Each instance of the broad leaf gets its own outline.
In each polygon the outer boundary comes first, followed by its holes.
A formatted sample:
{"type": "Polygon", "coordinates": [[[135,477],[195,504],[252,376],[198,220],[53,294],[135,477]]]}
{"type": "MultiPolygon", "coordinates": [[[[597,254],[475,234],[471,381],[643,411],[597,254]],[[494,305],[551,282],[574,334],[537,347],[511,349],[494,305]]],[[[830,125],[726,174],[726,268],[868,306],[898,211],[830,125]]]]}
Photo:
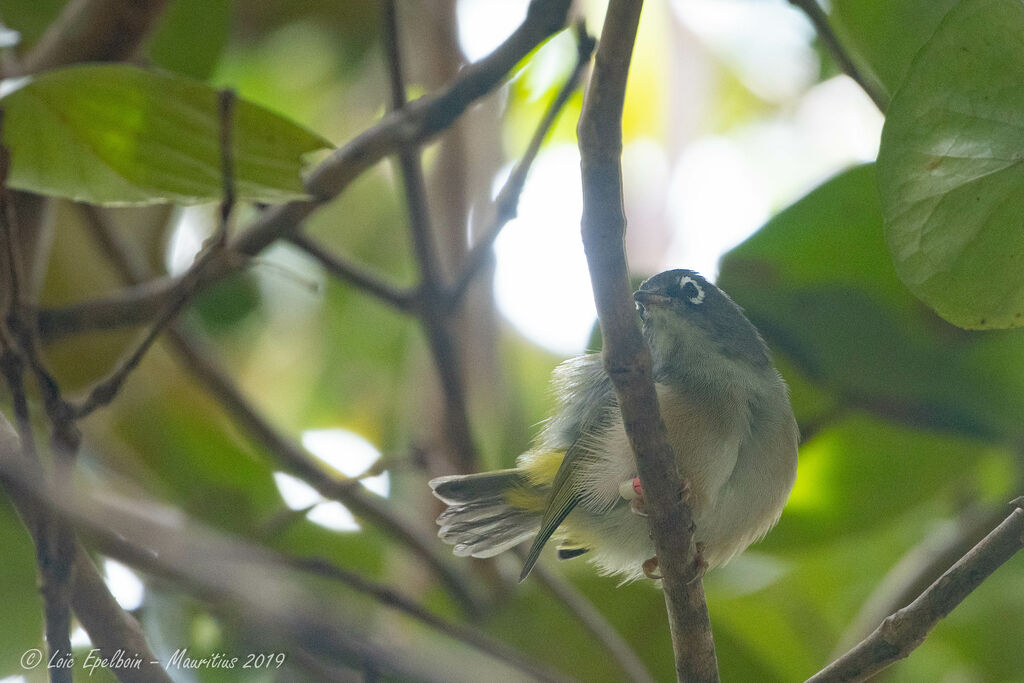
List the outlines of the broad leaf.
{"type": "MultiPolygon", "coordinates": [[[[10,187],[99,204],[118,205],[163,202],[194,203],[215,200],[223,194],[220,164],[220,122],[217,91],[202,83],[166,73],[147,71],[124,65],[87,65],[47,72],[0,100],[5,116],[3,139],[12,152],[10,187]]],[[[306,196],[301,180],[302,155],[330,145],[325,139],[257,105],[240,100],[235,102],[232,129],[236,194],[240,199],[280,202],[306,196]]]]}
{"type": "Polygon", "coordinates": [[[964,328],[979,329],[1024,326],[1024,221],[1021,202],[1024,193],[1024,97],[1021,76],[1024,71],[1024,5],[1018,0],[965,0],[952,10],[919,54],[889,110],[878,160],[878,177],[887,241],[899,276],[910,289],[945,319],[964,328]]]}

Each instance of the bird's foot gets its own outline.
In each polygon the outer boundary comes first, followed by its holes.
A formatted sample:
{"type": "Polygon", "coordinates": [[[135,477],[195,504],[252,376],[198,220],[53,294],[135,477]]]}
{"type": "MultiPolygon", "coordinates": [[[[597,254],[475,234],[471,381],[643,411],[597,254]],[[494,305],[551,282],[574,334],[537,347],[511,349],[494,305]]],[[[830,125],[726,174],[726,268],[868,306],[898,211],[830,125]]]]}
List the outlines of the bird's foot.
{"type": "MultiPolygon", "coordinates": [[[[695,551],[694,560],[691,569],[691,575],[687,579],[687,583],[691,584],[702,579],[708,568],[708,564],[703,558],[704,543],[695,543],[695,551]]],[[[663,578],[660,572],[659,561],[657,555],[648,559],[642,563],[642,571],[647,578],[654,580],[659,580],[663,578]]]]}

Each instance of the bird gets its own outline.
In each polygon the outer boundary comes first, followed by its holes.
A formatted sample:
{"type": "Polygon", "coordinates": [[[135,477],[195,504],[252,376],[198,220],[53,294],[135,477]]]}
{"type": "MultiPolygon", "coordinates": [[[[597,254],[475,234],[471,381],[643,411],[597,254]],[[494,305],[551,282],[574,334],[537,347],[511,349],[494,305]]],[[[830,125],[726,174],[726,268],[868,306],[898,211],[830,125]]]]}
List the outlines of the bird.
{"type": "MultiPolygon", "coordinates": [[[[725,292],[693,270],[674,269],[649,277],[633,295],[652,362],[652,373],[662,416],[693,519],[693,535],[700,574],[726,562],[765,535],[778,520],[795,481],[799,435],[786,384],[774,365],[768,346],[741,309],[725,292]]],[[[648,529],[643,491],[613,385],[597,352],[565,360],[553,371],[552,386],[558,404],[529,449],[518,457],[513,468],[471,474],[442,476],[428,481],[434,495],[448,506],[437,519],[440,537],[458,556],[491,557],[533,538],[519,580],[526,579],[548,541],[555,539],[560,560],[586,555],[602,574],[614,575],[627,582],[645,577],[659,578],[655,548],[648,529]]]]}

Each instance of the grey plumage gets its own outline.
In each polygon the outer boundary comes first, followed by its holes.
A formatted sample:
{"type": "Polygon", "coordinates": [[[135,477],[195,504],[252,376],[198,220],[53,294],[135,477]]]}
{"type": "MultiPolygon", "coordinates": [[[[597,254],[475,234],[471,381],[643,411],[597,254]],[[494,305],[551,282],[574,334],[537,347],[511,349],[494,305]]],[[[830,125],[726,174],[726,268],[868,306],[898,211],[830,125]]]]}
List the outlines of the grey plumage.
{"type": "MultiPolygon", "coordinates": [[[[724,562],[762,536],[777,520],[794,481],[798,435],[784,382],[774,368],[766,344],[735,303],[720,290],[693,271],[674,270],[649,278],[635,294],[652,360],[660,407],[681,475],[688,481],[695,524],[695,537],[710,568],[724,562]]],[[[560,403],[531,450],[519,457],[516,468],[494,473],[442,478],[430,482],[436,495],[451,506],[439,519],[442,540],[455,545],[455,554],[487,557],[535,536],[521,576],[526,577],[550,536],[559,537],[565,557],[586,553],[605,572],[623,575],[627,581],[641,576],[641,564],[654,554],[645,519],[633,512],[627,499],[636,467],[623,427],[614,389],[597,354],[567,360],[555,370],[553,384],[560,403]]]]}

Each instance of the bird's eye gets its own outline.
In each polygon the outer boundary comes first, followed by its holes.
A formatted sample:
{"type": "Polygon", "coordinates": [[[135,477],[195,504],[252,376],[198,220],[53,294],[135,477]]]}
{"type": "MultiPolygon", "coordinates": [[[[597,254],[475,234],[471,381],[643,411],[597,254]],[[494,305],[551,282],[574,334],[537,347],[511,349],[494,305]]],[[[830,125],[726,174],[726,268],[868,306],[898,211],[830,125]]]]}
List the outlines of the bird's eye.
{"type": "Polygon", "coordinates": [[[688,276],[680,276],[679,285],[680,297],[687,299],[691,304],[698,305],[702,303],[705,297],[705,292],[701,286],[694,280],[688,276]]]}

